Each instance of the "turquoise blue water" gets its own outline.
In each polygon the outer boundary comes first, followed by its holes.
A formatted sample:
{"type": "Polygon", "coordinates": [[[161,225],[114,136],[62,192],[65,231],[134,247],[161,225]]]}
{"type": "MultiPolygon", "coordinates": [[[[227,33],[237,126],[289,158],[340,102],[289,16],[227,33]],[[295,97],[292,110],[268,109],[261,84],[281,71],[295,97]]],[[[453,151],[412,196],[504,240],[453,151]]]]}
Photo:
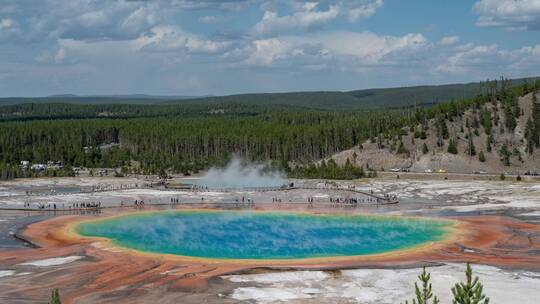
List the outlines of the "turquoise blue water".
{"type": "Polygon", "coordinates": [[[293,213],[226,211],[212,212],[200,211],[171,211],[125,216],[99,221],[83,223],[76,228],[80,235],[110,238],[117,245],[147,252],[171,254],[196,257],[236,259],[292,259],[318,257],[361,255],[380,253],[406,248],[427,242],[439,240],[445,236],[451,223],[446,221],[392,217],[317,215],[293,213]]]}

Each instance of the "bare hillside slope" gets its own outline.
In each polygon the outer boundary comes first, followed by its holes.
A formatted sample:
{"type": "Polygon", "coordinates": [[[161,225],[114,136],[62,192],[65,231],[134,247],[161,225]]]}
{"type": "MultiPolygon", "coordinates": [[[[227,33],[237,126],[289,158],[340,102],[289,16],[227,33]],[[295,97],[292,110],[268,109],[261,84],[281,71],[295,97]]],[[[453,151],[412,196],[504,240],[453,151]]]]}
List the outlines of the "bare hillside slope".
{"type": "Polygon", "coordinates": [[[341,165],[345,164],[348,158],[355,165],[378,170],[405,169],[415,172],[433,172],[440,171],[462,173],[469,173],[483,171],[490,173],[508,173],[523,174],[528,171],[535,172],[540,172],[540,149],[535,149],[532,154],[527,152],[527,123],[529,118],[533,119],[533,95],[530,93],[518,99],[520,112],[513,130],[506,128],[504,110],[500,102],[490,102],[478,109],[467,110],[464,115],[445,120],[448,135],[446,139],[442,139],[438,132],[436,119],[431,119],[425,128],[423,136],[419,131],[423,126],[418,126],[404,129],[401,138],[373,142],[369,140],[359,146],[335,154],[331,158],[341,165]],[[488,129],[481,123],[483,114],[491,116],[488,129]],[[449,153],[449,145],[455,143],[456,153],[449,153]]]}

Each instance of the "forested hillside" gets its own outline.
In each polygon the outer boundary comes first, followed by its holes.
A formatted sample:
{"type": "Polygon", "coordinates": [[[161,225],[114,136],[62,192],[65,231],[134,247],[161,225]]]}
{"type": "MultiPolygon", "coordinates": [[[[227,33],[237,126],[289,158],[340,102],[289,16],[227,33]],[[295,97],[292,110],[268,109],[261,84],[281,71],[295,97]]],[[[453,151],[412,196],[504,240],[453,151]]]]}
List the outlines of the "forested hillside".
{"type": "Polygon", "coordinates": [[[398,131],[405,122],[406,117],[398,113],[362,113],[312,112],[270,112],[248,117],[232,117],[222,114],[218,114],[195,118],[163,118],[64,120],[16,122],[0,123],[1,132],[0,137],[0,162],[7,166],[16,166],[22,160],[42,163],[50,160],[61,161],[72,166],[99,167],[117,167],[130,166],[132,160],[140,162],[140,167],[143,172],[156,173],[163,169],[171,169],[176,172],[196,171],[207,167],[212,164],[224,162],[234,153],[255,160],[306,161],[316,160],[358,144],[370,136],[372,131],[378,129],[398,131]],[[118,143],[121,145],[105,150],[99,147],[110,143],[118,143]]]}
{"type": "Polygon", "coordinates": [[[475,172],[498,173],[504,172],[513,173],[540,172],[540,105],[538,101],[538,84],[534,85],[529,84],[513,87],[508,82],[503,82],[502,87],[495,91],[464,101],[438,105],[428,110],[422,109],[416,110],[414,123],[403,128],[400,135],[384,135],[368,140],[362,144],[351,149],[339,152],[331,157],[339,164],[345,164],[348,160],[356,166],[374,167],[378,169],[403,169],[420,172],[450,172],[471,173],[475,172]]]}
{"type": "Polygon", "coordinates": [[[251,116],[266,112],[283,111],[295,112],[302,111],[310,111],[310,109],[291,106],[279,105],[263,105],[232,103],[205,103],[188,102],[180,104],[148,105],[136,104],[87,104],[53,103],[36,104],[35,103],[0,106],[0,121],[48,120],[53,119],[72,119],[95,118],[124,118],[157,117],[177,117],[189,118],[210,116],[217,114],[235,116],[251,116]]]}
{"type": "Polygon", "coordinates": [[[207,96],[198,97],[194,96],[157,96],[140,94],[128,95],[114,95],[92,96],[81,96],[69,94],[65,94],[63,95],[58,95],[42,97],[8,97],[0,98],[0,105],[10,105],[28,103],[40,104],[41,103],[59,103],[82,104],[152,104],[170,100],[194,100],[198,98],[209,97],[207,96]]]}
{"type": "Polygon", "coordinates": [[[364,111],[321,110],[290,106],[279,106],[232,103],[195,103],[155,105],[85,105],[63,104],[25,104],[0,107],[0,160],[0,173],[3,178],[32,175],[31,171],[20,166],[21,160],[33,163],[62,162],[70,173],[70,167],[108,167],[123,168],[124,172],[160,173],[164,172],[193,173],[215,164],[223,164],[234,154],[254,160],[271,160],[290,171],[292,175],[327,176],[309,165],[322,159],[356,148],[357,152],[342,158],[344,165],[349,158],[347,169],[339,171],[348,177],[362,175],[361,170],[375,168],[374,163],[362,163],[363,154],[372,151],[380,155],[388,154],[407,161],[432,151],[454,151],[453,145],[459,154],[464,153],[464,145],[472,140],[478,158],[481,152],[490,160],[500,153],[503,165],[517,165],[517,160],[528,158],[523,153],[515,153],[525,140],[528,153],[535,153],[540,145],[540,109],[537,102],[529,102],[529,108],[519,96],[537,96],[531,93],[540,89],[540,81],[528,82],[515,86],[509,80],[485,83],[485,92],[473,98],[439,104],[431,107],[405,108],[364,111]],[[488,137],[493,154],[476,142],[488,137]]]}
{"type": "MultiPolygon", "coordinates": [[[[430,106],[434,104],[474,97],[490,90],[490,86],[497,84],[492,81],[472,83],[388,88],[358,90],[346,92],[329,91],[253,94],[208,97],[166,96],[131,95],[93,96],[60,95],[58,96],[27,98],[0,98],[0,105],[33,104],[51,104],[55,103],[85,105],[100,105],[101,112],[110,112],[106,105],[140,105],[163,104],[199,104],[203,103],[216,104],[247,104],[259,106],[278,105],[284,105],[323,110],[364,110],[388,108],[399,108],[411,106],[430,106]]],[[[533,82],[539,79],[535,77],[509,80],[510,85],[517,85],[526,81],[533,82]]]]}
{"type": "MultiPolygon", "coordinates": [[[[322,110],[368,110],[390,108],[402,108],[411,106],[428,107],[434,104],[469,98],[487,92],[497,85],[497,80],[463,84],[458,84],[388,88],[359,90],[344,92],[306,92],[259,94],[250,94],[210,97],[197,100],[203,102],[216,102],[225,103],[236,102],[249,104],[268,105],[272,104],[289,105],[312,108],[322,110]]],[[[538,78],[525,78],[521,79],[506,80],[510,86],[518,85],[526,81],[534,83],[538,78]]]]}

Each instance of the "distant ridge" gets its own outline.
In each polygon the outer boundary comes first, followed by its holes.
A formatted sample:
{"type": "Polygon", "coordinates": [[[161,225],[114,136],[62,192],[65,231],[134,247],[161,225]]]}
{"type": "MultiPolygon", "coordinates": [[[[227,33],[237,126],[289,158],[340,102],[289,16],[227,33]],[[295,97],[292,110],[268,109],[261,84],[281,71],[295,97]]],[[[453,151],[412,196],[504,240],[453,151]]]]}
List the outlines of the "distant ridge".
{"type": "Polygon", "coordinates": [[[58,103],[81,104],[152,104],[165,101],[177,100],[195,100],[203,98],[207,98],[211,96],[165,96],[155,95],[137,94],[115,95],[87,95],[89,96],[70,94],[61,94],[57,95],[53,95],[44,97],[12,97],[0,98],[0,105],[9,105],[27,103],[58,103]]]}
{"type": "Polygon", "coordinates": [[[65,94],[61,94],[57,95],[50,95],[43,98],[103,98],[126,99],[150,99],[163,100],[186,99],[194,99],[212,97],[212,95],[196,96],[182,96],[170,95],[172,96],[164,95],[159,95],[137,94],[132,94],[98,95],[87,95],[65,94]]]}
{"type": "MultiPolygon", "coordinates": [[[[318,91],[274,93],[263,93],[241,94],[222,96],[165,96],[140,94],[81,96],[70,94],[55,95],[46,97],[24,98],[25,97],[0,98],[0,105],[5,105],[27,103],[59,103],[82,104],[164,104],[187,103],[210,103],[225,104],[229,103],[257,105],[284,105],[323,110],[363,110],[387,108],[400,108],[413,106],[428,107],[435,104],[474,96],[482,92],[484,82],[472,82],[470,83],[414,86],[408,87],[381,88],[347,91],[318,91]]],[[[539,79],[540,77],[531,77],[510,80],[512,85],[539,79]]]]}
{"type": "MultiPolygon", "coordinates": [[[[326,110],[363,110],[387,108],[400,108],[414,106],[428,107],[435,104],[474,96],[481,93],[483,82],[472,82],[470,83],[414,86],[408,87],[382,88],[358,90],[342,92],[336,91],[303,92],[244,94],[199,98],[197,102],[254,104],[296,106],[326,110]]],[[[510,80],[511,85],[519,84],[525,81],[534,81],[540,77],[530,77],[510,80]]],[[[184,99],[173,102],[195,102],[195,100],[184,99]]],[[[172,101],[165,101],[166,104],[172,101]]]]}

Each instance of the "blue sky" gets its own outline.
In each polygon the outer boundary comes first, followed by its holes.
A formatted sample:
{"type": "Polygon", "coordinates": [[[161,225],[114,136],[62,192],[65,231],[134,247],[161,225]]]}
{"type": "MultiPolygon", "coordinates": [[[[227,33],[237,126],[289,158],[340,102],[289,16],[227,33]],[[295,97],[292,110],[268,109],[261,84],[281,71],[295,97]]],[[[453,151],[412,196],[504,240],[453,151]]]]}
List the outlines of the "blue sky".
{"type": "Polygon", "coordinates": [[[499,77],[540,76],[540,0],[456,0],[452,1],[350,0],[346,1],[218,0],[0,0],[0,96],[42,96],[67,93],[86,95],[104,94],[215,95],[242,93],[312,90],[349,90],[366,88],[476,81],[499,77]]]}

